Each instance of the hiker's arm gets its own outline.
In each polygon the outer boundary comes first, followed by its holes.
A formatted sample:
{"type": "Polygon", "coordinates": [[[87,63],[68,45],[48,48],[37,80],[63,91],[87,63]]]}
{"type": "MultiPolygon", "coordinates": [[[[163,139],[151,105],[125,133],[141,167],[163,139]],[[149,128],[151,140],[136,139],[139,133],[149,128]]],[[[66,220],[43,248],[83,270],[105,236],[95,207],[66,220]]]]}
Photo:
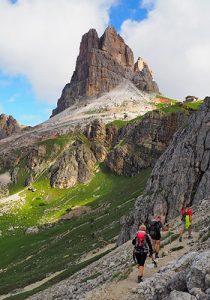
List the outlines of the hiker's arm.
{"type": "Polygon", "coordinates": [[[135,237],[132,241],[132,245],[134,245],[135,247],[136,243],[136,238],[138,237],[135,237]]]}
{"type": "Polygon", "coordinates": [[[170,223],[169,225],[168,223],[164,225],[162,230],[165,231],[169,231],[170,227],[170,223]]]}
{"type": "Polygon", "coordinates": [[[148,238],[148,234],[146,237],[146,241],[149,247],[150,255],[154,254],[153,253],[153,250],[151,242],[149,236],[148,238]]]}
{"type": "Polygon", "coordinates": [[[192,222],[192,216],[193,214],[191,209],[189,213],[190,222],[192,222]]]}

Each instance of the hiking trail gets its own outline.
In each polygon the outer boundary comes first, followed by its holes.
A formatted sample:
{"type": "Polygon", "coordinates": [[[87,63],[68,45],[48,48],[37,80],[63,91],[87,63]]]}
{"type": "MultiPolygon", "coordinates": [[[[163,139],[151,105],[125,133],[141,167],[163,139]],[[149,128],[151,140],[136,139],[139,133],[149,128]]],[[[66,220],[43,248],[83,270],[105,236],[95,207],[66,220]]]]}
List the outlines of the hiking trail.
{"type": "MultiPolygon", "coordinates": [[[[103,284],[100,288],[95,289],[87,294],[87,300],[125,300],[129,299],[129,298],[132,293],[132,289],[138,288],[137,278],[138,274],[138,270],[137,266],[133,266],[132,270],[126,279],[103,284]]],[[[162,267],[167,265],[176,259],[190,251],[192,247],[190,246],[197,241],[198,237],[198,233],[193,231],[193,237],[190,241],[187,237],[187,233],[184,234],[182,243],[177,239],[160,249],[160,257],[163,252],[168,254],[163,257],[156,260],[158,267],[154,269],[154,265],[151,258],[147,257],[146,263],[145,264],[144,279],[148,278],[152,276],[159,271],[162,267]],[[170,250],[180,246],[183,246],[183,248],[175,251],[170,250]]]]}

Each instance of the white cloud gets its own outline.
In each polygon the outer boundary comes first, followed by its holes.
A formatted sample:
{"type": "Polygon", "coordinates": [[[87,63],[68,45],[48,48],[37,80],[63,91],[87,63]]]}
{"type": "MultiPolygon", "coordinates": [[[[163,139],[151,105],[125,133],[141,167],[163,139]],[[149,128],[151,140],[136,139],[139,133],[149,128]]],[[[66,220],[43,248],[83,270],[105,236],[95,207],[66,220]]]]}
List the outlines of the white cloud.
{"type": "Polygon", "coordinates": [[[16,4],[11,4],[9,0],[0,0],[0,10],[1,14],[0,21],[0,67],[3,71],[13,75],[20,74],[25,75],[30,81],[38,97],[55,103],[60,94],[62,89],[66,83],[70,81],[71,76],[75,67],[76,58],[78,54],[81,36],[91,28],[96,28],[101,35],[107,25],[109,18],[108,14],[110,6],[114,4],[117,0],[23,0],[18,0],[16,4]]]}
{"type": "Polygon", "coordinates": [[[147,19],[139,22],[128,20],[124,22],[121,28],[121,32],[126,41],[134,51],[136,57],[141,56],[146,60],[151,68],[154,72],[155,78],[159,85],[161,91],[166,95],[183,100],[186,95],[191,94],[202,98],[210,94],[210,61],[209,57],[210,51],[210,20],[209,16],[210,6],[210,0],[204,0],[200,1],[194,0],[186,0],[182,1],[178,0],[144,0],[143,4],[147,7],[152,3],[154,8],[149,11],[147,19]]]}

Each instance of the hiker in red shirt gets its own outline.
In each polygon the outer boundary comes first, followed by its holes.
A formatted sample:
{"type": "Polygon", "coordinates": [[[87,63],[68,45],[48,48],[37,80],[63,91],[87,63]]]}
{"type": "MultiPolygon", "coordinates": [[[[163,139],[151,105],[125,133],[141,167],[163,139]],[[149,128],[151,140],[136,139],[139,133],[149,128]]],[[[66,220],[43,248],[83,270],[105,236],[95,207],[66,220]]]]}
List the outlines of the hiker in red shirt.
{"type": "Polygon", "coordinates": [[[134,249],[133,256],[134,254],[134,260],[137,261],[139,271],[138,282],[138,283],[142,282],[142,276],[143,278],[145,260],[146,260],[148,252],[150,253],[150,257],[152,257],[153,251],[150,239],[146,232],[146,227],[143,223],[141,226],[140,224],[139,230],[136,235],[136,237],[132,240],[132,244],[135,246],[134,249]]]}
{"type": "Polygon", "coordinates": [[[188,230],[188,238],[192,238],[192,225],[191,227],[192,219],[192,214],[193,214],[189,204],[187,204],[186,207],[183,207],[181,213],[181,221],[182,223],[180,229],[180,234],[179,241],[182,242],[182,237],[185,230],[185,229],[188,230]]]}

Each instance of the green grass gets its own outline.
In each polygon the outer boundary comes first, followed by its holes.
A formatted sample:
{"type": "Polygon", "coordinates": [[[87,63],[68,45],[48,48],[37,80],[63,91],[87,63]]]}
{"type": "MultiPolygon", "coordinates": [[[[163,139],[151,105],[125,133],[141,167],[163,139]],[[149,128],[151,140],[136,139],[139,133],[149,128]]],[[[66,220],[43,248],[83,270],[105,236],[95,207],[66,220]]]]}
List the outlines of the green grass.
{"type": "Polygon", "coordinates": [[[157,110],[161,112],[162,113],[174,113],[184,111],[182,112],[186,111],[195,110],[193,111],[199,110],[202,104],[203,104],[203,100],[199,100],[194,102],[180,102],[173,100],[175,101],[171,101],[171,103],[156,103],[155,105],[157,110]]]}
{"type": "Polygon", "coordinates": [[[202,106],[204,101],[202,100],[198,100],[194,102],[185,102],[184,104],[185,106],[194,110],[199,110],[201,106],[202,106]]]}
{"type": "Polygon", "coordinates": [[[99,272],[92,274],[92,275],[85,278],[80,282],[87,282],[88,280],[92,280],[100,276],[101,275],[103,274],[100,272],[99,272]]]}
{"type": "Polygon", "coordinates": [[[10,195],[11,195],[18,192],[23,189],[24,185],[26,180],[29,175],[29,173],[27,169],[27,158],[25,157],[19,162],[18,166],[17,181],[17,183],[15,184],[9,184],[9,189],[10,195]]]}
{"type": "Polygon", "coordinates": [[[107,124],[107,128],[108,127],[112,125],[116,126],[118,129],[119,129],[128,124],[129,121],[123,120],[115,120],[107,124]]]}
{"type": "Polygon", "coordinates": [[[147,169],[140,172],[137,176],[131,177],[127,177],[119,176],[110,172],[103,166],[99,168],[94,177],[88,184],[80,184],[71,189],[66,190],[52,189],[45,174],[33,185],[37,191],[33,193],[27,190],[22,192],[22,196],[25,196],[27,200],[23,205],[12,209],[11,214],[4,215],[1,219],[1,229],[3,232],[0,242],[0,269],[6,270],[0,274],[0,293],[3,294],[15,289],[23,287],[45,278],[47,274],[67,269],[67,270],[54,279],[54,282],[66,277],[73,272],[78,269],[80,257],[86,253],[95,249],[103,247],[106,243],[110,243],[120,230],[120,218],[132,209],[136,197],[140,195],[144,189],[147,180],[150,174],[151,170],[147,169]],[[83,205],[87,205],[91,208],[90,212],[72,220],[68,221],[60,221],[51,226],[43,225],[50,222],[55,221],[64,213],[73,207],[83,205]],[[23,234],[26,228],[40,223],[40,233],[36,235],[31,236],[23,234]],[[15,231],[9,232],[9,226],[13,225],[15,231]]]}
{"type": "Polygon", "coordinates": [[[112,280],[120,281],[123,280],[127,279],[131,272],[132,272],[133,268],[133,266],[129,266],[128,268],[123,271],[114,273],[112,276],[112,280]]]}
{"type": "MultiPolygon", "coordinates": [[[[67,144],[69,144],[72,139],[72,136],[70,135],[62,135],[64,136],[53,138],[55,139],[48,139],[39,143],[38,144],[38,145],[42,145],[46,146],[46,151],[45,160],[47,160],[52,157],[53,157],[53,153],[52,150],[55,145],[59,146],[59,152],[60,152],[64,149],[67,144]]],[[[58,154],[57,152],[56,155],[58,154]]]]}

